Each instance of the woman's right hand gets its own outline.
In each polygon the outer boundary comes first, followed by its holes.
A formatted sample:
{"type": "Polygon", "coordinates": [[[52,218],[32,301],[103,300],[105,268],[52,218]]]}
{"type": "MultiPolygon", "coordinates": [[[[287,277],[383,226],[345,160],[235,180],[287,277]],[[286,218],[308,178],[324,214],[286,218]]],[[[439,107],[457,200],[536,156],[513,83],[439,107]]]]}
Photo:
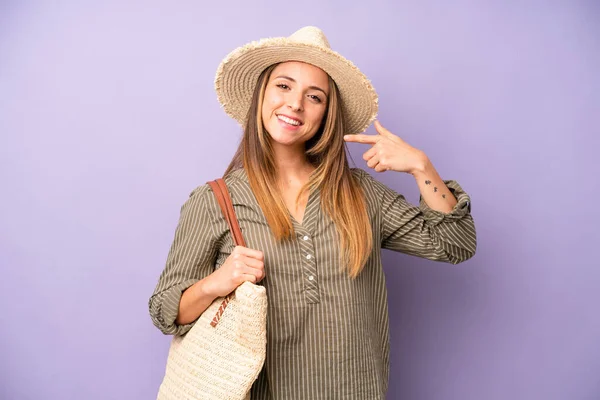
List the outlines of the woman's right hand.
{"type": "Polygon", "coordinates": [[[264,266],[264,257],[263,252],[245,247],[241,246],[236,246],[223,265],[204,280],[204,290],[212,296],[217,297],[223,297],[234,291],[236,288],[246,281],[254,283],[260,282],[265,277],[264,266]]]}

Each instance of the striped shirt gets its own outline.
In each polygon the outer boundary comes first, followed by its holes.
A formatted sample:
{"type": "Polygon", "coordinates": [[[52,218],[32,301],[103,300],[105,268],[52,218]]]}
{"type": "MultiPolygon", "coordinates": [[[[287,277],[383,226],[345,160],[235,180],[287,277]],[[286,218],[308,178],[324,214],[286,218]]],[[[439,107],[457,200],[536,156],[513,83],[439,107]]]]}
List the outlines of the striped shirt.
{"type": "MultiPolygon", "coordinates": [[[[380,249],[384,248],[429,259],[456,264],[472,257],[477,246],[474,223],[470,213],[470,198],[455,181],[444,181],[459,201],[449,214],[431,210],[421,198],[419,206],[410,205],[405,198],[359,169],[351,169],[365,191],[374,242],[373,249],[365,267],[356,279],[351,279],[339,264],[339,247],[335,225],[321,208],[319,190],[310,192],[302,225],[292,219],[296,236],[293,240],[276,242],[258,203],[251,190],[246,173],[242,168],[231,173],[226,180],[247,246],[264,252],[266,278],[262,282],[268,294],[267,355],[264,367],[252,390],[252,400],[283,399],[355,399],[359,400],[384,399],[387,391],[389,367],[389,340],[387,294],[380,249]]],[[[166,265],[149,303],[150,314],[155,325],[165,334],[185,334],[194,323],[180,326],[175,323],[180,299],[183,291],[221,266],[235,247],[217,201],[208,185],[203,185],[194,190],[182,208],[180,219],[166,265]]]]}

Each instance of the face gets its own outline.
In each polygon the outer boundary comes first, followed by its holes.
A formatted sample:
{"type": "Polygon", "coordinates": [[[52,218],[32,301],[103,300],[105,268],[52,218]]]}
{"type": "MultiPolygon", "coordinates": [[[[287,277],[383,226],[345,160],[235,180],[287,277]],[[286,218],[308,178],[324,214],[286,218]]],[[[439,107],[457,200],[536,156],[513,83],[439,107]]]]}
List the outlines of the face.
{"type": "Polygon", "coordinates": [[[304,143],[314,136],[318,130],[327,109],[329,90],[329,84],[328,75],[321,69],[312,65],[300,62],[287,62],[278,65],[272,72],[266,87],[262,108],[262,118],[263,124],[275,144],[303,148],[304,143]]]}

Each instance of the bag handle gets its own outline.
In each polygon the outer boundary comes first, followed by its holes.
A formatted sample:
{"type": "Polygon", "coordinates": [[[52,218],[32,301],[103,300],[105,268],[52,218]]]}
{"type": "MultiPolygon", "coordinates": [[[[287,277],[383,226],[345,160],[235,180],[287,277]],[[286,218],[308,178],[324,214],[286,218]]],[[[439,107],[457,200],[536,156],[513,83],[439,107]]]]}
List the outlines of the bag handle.
{"type": "Polygon", "coordinates": [[[235,243],[236,245],[246,247],[246,245],[235,213],[230,195],[226,185],[223,179],[221,178],[208,182],[212,189],[216,197],[223,214],[228,224],[235,243]]]}
{"type": "MultiPolygon", "coordinates": [[[[216,197],[222,212],[228,224],[235,243],[237,245],[246,247],[246,245],[234,210],[230,195],[226,185],[223,179],[220,178],[216,180],[208,182],[216,197]]],[[[210,324],[212,327],[216,327],[220,320],[230,300],[233,297],[234,291],[224,298],[220,306],[210,324]]]]}

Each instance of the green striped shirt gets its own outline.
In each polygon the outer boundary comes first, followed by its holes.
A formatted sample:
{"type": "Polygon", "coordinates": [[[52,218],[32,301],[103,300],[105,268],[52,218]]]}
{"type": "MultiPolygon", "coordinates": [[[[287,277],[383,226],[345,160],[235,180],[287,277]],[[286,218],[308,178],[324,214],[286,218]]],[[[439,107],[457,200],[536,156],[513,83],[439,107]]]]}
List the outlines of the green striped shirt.
{"type": "MultiPolygon", "coordinates": [[[[335,225],[321,208],[319,190],[310,193],[302,225],[293,220],[296,237],[292,241],[276,242],[259,205],[251,190],[245,171],[241,169],[230,174],[226,180],[247,246],[264,252],[266,277],[262,282],[268,294],[267,356],[264,367],[252,390],[252,400],[283,399],[355,399],[359,400],[384,399],[388,384],[389,362],[389,340],[387,294],[380,249],[385,248],[429,259],[456,264],[472,257],[477,246],[474,223],[470,213],[470,198],[455,181],[444,181],[459,202],[448,214],[430,209],[421,198],[419,206],[410,205],[405,198],[359,169],[351,169],[365,191],[374,242],[373,250],[364,269],[356,279],[351,279],[339,264],[339,247],[335,225]]],[[[207,184],[194,190],[182,208],[180,219],[166,265],[149,303],[150,315],[155,325],[165,334],[185,334],[193,324],[180,326],[175,323],[180,299],[183,291],[221,266],[235,246],[216,199],[207,184]]]]}

